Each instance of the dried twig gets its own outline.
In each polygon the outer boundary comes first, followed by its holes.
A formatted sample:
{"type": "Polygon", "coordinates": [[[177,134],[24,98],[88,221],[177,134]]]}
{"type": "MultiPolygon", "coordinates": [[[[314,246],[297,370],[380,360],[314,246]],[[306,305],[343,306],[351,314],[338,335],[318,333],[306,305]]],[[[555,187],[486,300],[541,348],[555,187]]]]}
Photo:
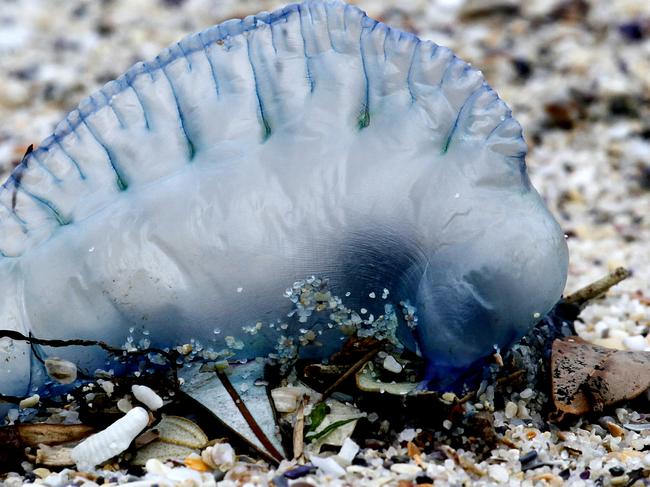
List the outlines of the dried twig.
{"type": "Polygon", "coordinates": [[[324,401],[326,399],[346,380],[353,375],[365,365],[365,363],[372,359],[383,347],[383,344],[380,344],[372,349],[368,352],[348,369],[330,386],[323,392],[320,402],[324,401]]]}
{"type": "Polygon", "coordinates": [[[267,450],[270,455],[278,462],[282,461],[284,457],[275,447],[267,437],[259,425],[230,381],[225,371],[217,370],[216,373],[233,401],[251,429],[257,438],[267,450]]]}
{"type": "Polygon", "coordinates": [[[624,267],[619,267],[608,275],[590,284],[571,294],[564,299],[566,303],[578,306],[583,306],[589,301],[600,296],[606,292],[612,287],[631,276],[632,272],[624,267]]]}

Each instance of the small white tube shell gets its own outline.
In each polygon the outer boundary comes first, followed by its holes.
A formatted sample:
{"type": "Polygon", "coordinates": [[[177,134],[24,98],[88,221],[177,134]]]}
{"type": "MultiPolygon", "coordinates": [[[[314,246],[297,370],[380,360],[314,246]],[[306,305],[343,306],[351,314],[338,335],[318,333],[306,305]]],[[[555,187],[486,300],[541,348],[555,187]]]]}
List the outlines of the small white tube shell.
{"type": "Polygon", "coordinates": [[[150,410],[154,411],[158,409],[163,406],[163,401],[161,397],[154,391],[150,388],[146,386],[138,385],[133,385],[131,389],[133,395],[138,401],[147,406],[150,410]]]}
{"type": "Polygon", "coordinates": [[[124,451],[141,431],[147,427],[149,420],[149,414],[143,407],[136,407],[131,410],[124,416],[112,424],[104,430],[89,437],[78,445],[73,449],[71,455],[79,470],[89,470],[124,451]]]}

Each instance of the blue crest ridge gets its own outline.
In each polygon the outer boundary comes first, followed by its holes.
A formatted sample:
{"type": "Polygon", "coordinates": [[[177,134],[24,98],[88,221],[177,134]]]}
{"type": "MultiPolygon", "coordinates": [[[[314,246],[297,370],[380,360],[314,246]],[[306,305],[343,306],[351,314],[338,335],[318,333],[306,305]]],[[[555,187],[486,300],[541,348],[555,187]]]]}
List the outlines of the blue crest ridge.
{"type": "MultiPolygon", "coordinates": [[[[187,141],[190,161],[200,148],[196,147],[187,130],[185,115],[179,102],[174,84],[166,69],[168,65],[182,58],[186,61],[188,70],[192,71],[191,54],[203,51],[208,59],[217,96],[222,96],[219,74],[207,52],[216,42],[228,51],[231,40],[255,30],[262,24],[270,26],[279,23],[287,23],[292,15],[299,14],[309,85],[312,93],[317,82],[312,73],[308,39],[312,33],[304,22],[326,24],[331,49],[336,53],[341,50],[331,33],[330,19],[339,11],[343,11],[343,26],[346,33],[350,26],[350,18],[360,23],[359,50],[366,84],[364,97],[358,119],[358,128],[363,129],[371,125],[372,111],[370,96],[370,76],[364,44],[364,36],[371,35],[377,30],[381,30],[384,36],[384,58],[388,57],[386,43],[414,43],[406,84],[413,104],[418,101],[413,85],[412,72],[424,43],[414,34],[395,29],[368,17],[362,10],[338,0],[308,0],[302,4],[293,4],[272,12],[264,12],[241,19],[229,20],[187,37],[165,49],[152,61],[138,62],[117,79],[109,82],[99,90],[81,101],[40,145],[15,169],[17,175],[27,169],[31,157],[46,170],[51,173],[38,158],[54,148],[60,149],[76,168],[82,181],[87,178],[78,161],[66,150],[61,142],[76,131],[80,125],[85,125],[92,136],[105,152],[116,177],[116,183],[120,190],[127,190],[128,182],[115,155],[99,134],[85,119],[109,105],[121,128],[127,128],[123,115],[112,105],[111,99],[130,88],[141,106],[146,130],[151,131],[152,116],[148,114],[142,95],[134,85],[134,81],[141,75],[147,74],[154,79],[154,74],[161,74],[167,78],[177,106],[181,129],[187,141]]],[[[258,71],[251,59],[249,52],[264,140],[271,135],[273,128],[267,117],[265,104],[258,89],[258,71]]],[[[456,119],[442,148],[444,154],[456,135],[458,123],[467,110],[466,106],[478,97],[477,93],[492,89],[484,82],[482,86],[469,96],[456,115],[456,119]]],[[[439,83],[441,90],[451,79],[451,74],[460,65],[464,77],[472,68],[452,54],[439,83]]],[[[505,119],[485,138],[487,142],[508,122],[512,122],[511,111],[507,110],[505,119]]],[[[16,179],[12,177],[1,186],[6,191],[13,191],[16,179]]],[[[447,50],[427,41],[427,45],[431,46],[431,58],[437,55],[439,49],[447,50]]],[[[52,204],[41,198],[36,199],[58,215],[52,204]]],[[[523,161],[524,150],[519,154],[505,154],[507,158],[514,157],[523,161]]],[[[519,126],[518,136],[523,143],[523,134],[519,126]]],[[[525,164],[520,163],[521,171],[525,172],[525,164]]],[[[496,96],[494,103],[501,102],[496,96]]]]}

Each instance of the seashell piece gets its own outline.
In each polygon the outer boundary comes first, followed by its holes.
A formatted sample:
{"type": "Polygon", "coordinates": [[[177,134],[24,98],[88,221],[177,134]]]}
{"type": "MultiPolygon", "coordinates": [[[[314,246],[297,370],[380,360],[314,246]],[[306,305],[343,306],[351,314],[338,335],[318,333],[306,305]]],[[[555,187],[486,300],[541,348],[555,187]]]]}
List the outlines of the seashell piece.
{"type": "Polygon", "coordinates": [[[302,398],[307,392],[304,388],[296,387],[279,387],[271,390],[271,396],[274,402],[276,411],[280,413],[292,413],[296,411],[302,398]]]}
{"type": "Polygon", "coordinates": [[[193,453],[197,453],[197,449],[192,448],[185,446],[167,443],[160,441],[157,441],[150,443],[142,448],[138,449],[134,459],[131,463],[134,465],[145,466],[150,459],[156,459],[164,462],[170,460],[182,460],[193,453]]]}
{"type": "MultiPolygon", "coordinates": [[[[567,273],[567,249],[563,233],[528,180],[521,128],[480,72],[454,56],[450,50],[368,18],[362,11],[337,0],[312,0],[270,13],[229,21],[183,39],[149,62],[140,63],[80,103],[33,152],[28,154],[0,190],[0,323],[27,336],[60,339],[88,338],[121,345],[130,328],[145,321],[153,326],[152,345],[176,346],[194,339],[214,340],[225,355],[238,359],[295,353],[298,342],[305,355],[326,356],[339,347],[342,326],[329,330],[318,319],[319,310],[336,301],[317,287],[312,305],[305,307],[296,295],[309,275],[327,279],[334,294],[350,294],[346,306],[370,317],[395,317],[391,329],[406,347],[421,354],[429,363],[429,381],[444,388],[496,347],[506,348],[526,333],[560,299],[567,273]],[[286,319],[291,306],[281,290],[301,305],[292,319],[286,319]],[[396,310],[399,305],[416,312],[417,320],[396,310]],[[390,302],[376,297],[388,289],[390,302]],[[215,320],[224,325],[216,335],[215,320]]],[[[28,343],[16,342],[0,349],[0,360],[13,364],[0,372],[0,393],[21,396],[29,389],[31,353],[28,343]]],[[[61,353],[89,371],[103,364],[103,355],[72,348],[61,353]]],[[[355,313],[351,323],[361,326],[365,318],[355,313]]]]}
{"type": "Polygon", "coordinates": [[[185,418],[176,416],[164,416],[160,422],[155,427],[158,431],[160,441],[171,444],[188,447],[188,448],[197,449],[203,448],[208,442],[208,438],[201,428],[193,422],[185,418]]]}
{"type": "Polygon", "coordinates": [[[71,455],[79,470],[89,470],[126,450],[135,438],[147,425],[149,421],[149,415],[146,410],[141,407],[135,407],[124,416],[113,423],[104,430],[93,435],[84,440],[72,450],[71,455]]]}
{"type": "Polygon", "coordinates": [[[163,401],[161,397],[154,391],[150,388],[146,386],[138,385],[133,385],[131,389],[133,395],[138,401],[147,406],[150,410],[155,411],[163,406],[163,401]]]}
{"type": "Polygon", "coordinates": [[[232,466],[236,460],[236,455],[234,450],[230,444],[226,443],[218,443],[208,447],[201,453],[201,457],[205,464],[206,464],[213,468],[225,470],[232,466]]]}

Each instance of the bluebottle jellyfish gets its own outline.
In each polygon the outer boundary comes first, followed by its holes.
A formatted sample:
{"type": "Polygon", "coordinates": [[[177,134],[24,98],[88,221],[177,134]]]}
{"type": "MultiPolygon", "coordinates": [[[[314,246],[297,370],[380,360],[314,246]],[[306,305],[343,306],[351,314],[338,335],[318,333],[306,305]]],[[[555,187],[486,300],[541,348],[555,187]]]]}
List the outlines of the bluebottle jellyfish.
{"type": "MultiPolygon", "coordinates": [[[[93,339],[121,346],[130,330],[146,328],[153,346],[174,346],[196,339],[237,359],[277,354],[283,341],[300,343],[301,353],[323,357],[339,346],[343,335],[335,315],[360,324],[392,317],[397,339],[428,361],[432,383],[442,383],[499,347],[511,345],[557,302],[565,284],[568,255],[563,233],[528,179],[524,160],[526,147],[519,124],[479,72],[444,48],[368,18],[361,10],[337,0],[315,0],[239,20],[231,20],[179,41],[150,62],[140,63],[80,103],[16,169],[0,190],[0,327],[45,339],[93,339]],[[316,305],[305,308],[303,285],[313,287],[316,305]],[[294,299],[299,312],[289,317],[294,299]]],[[[0,393],[21,396],[42,377],[29,343],[4,337],[1,344],[0,393]]],[[[80,346],[55,352],[85,367],[101,366],[104,357],[80,346]]]]}

